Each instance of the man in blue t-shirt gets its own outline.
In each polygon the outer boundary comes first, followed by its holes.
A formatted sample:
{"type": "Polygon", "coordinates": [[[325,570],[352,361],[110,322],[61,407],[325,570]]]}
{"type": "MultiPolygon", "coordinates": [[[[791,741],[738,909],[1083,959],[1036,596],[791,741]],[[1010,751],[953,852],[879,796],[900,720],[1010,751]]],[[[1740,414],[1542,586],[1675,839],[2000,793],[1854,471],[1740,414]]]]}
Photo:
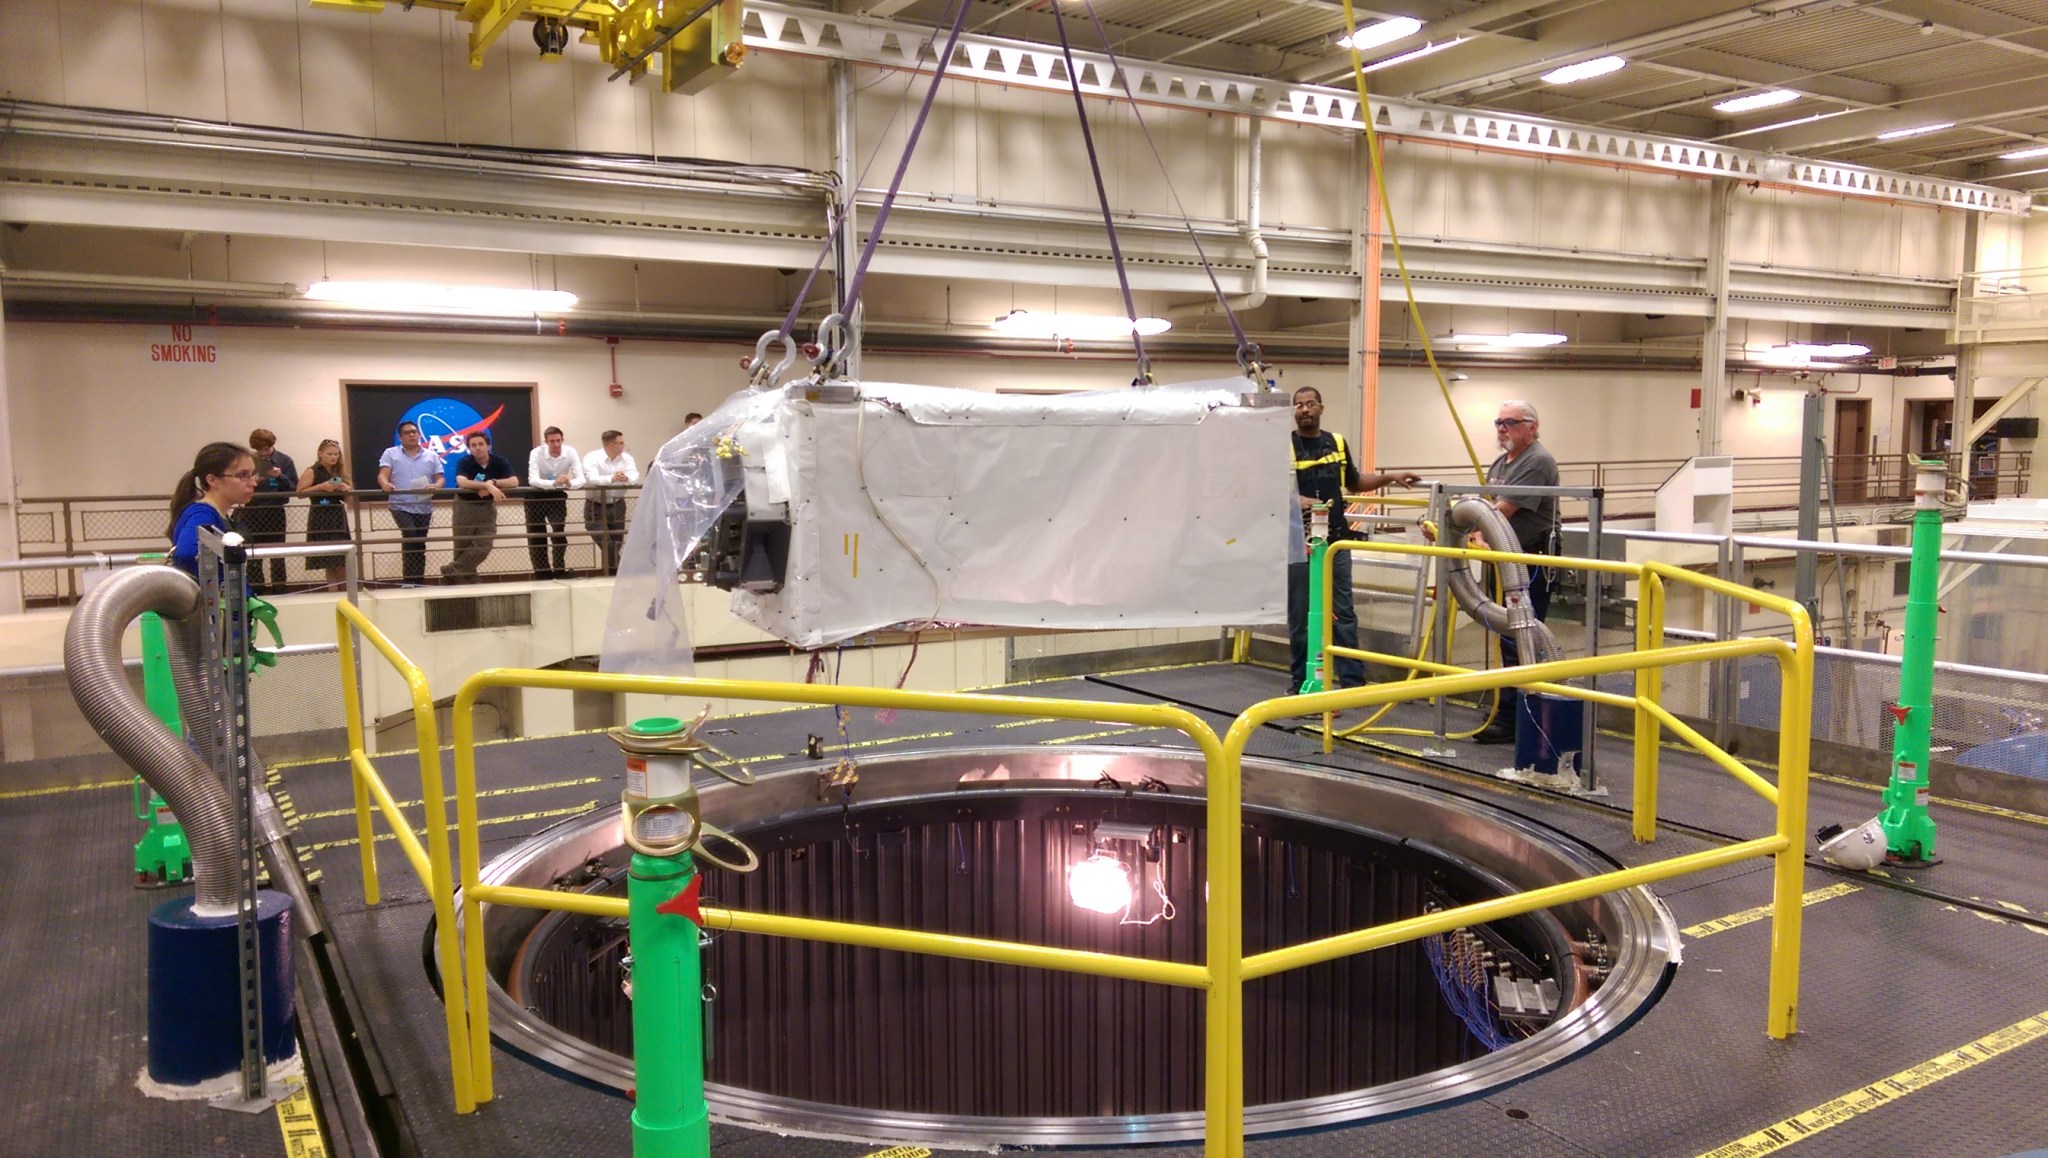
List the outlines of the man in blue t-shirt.
{"type": "Polygon", "coordinates": [[[445,581],[462,582],[475,580],[479,567],[492,551],[497,532],[498,506],[513,500],[509,492],[520,483],[509,462],[492,451],[490,436],[483,431],[470,434],[467,440],[468,454],[458,460],[452,469],[458,490],[453,519],[455,554],[453,561],[441,570],[445,581]]]}
{"type": "Polygon", "coordinates": [[[425,542],[431,522],[433,495],[443,486],[443,461],[438,454],[423,445],[419,427],[414,421],[404,421],[399,428],[400,445],[386,449],[379,460],[378,484],[389,496],[389,508],[401,534],[404,585],[417,586],[423,582],[425,567],[425,542]]]}
{"type": "MultiPolygon", "coordinates": [[[[1378,489],[1392,483],[1411,486],[1420,476],[1408,471],[1360,473],[1341,435],[1322,430],[1323,399],[1316,387],[1303,387],[1292,395],[1296,431],[1291,435],[1300,508],[1304,525],[1309,521],[1314,504],[1329,503],[1328,541],[1334,543],[1355,538],[1344,516],[1344,494],[1378,489]]],[[[1289,604],[1290,672],[1289,695],[1299,691],[1306,677],[1307,626],[1310,576],[1307,561],[1289,564],[1289,604]]],[[[1351,571],[1351,551],[1335,552],[1330,599],[1333,621],[1331,644],[1355,650],[1358,646],[1351,571]]],[[[1363,663],[1355,658],[1338,657],[1333,680],[1326,675],[1327,688],[1363,686],[1365,679],[1363,663]]]]}

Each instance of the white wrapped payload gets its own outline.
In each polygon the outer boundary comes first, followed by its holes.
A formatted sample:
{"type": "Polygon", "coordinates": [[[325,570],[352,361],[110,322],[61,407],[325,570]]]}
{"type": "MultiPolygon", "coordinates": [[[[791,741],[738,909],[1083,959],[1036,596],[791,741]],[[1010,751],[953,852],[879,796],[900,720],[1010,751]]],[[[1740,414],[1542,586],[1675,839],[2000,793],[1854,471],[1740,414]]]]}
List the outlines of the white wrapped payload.
{"type": "Polygon", "coordinates": [[[890,625],[938,621],[1021,628],[1085,629],[1214,626],[1283,622],[1286,614],[1286,563],[1298,540],[1297,503],[1287,456],[1288,407],[1252,404],[1243,378],[1158,388],[1030,396],[883,383],[796,384],[776,391],[742,392],[660,451],[630,531],[607,634],[607,670],[674,671],[689,653],[670,594],[676,572],[699,539],[713,539],[714,581],[734,587],[733,614],[799,647],[820,647],[890,625]]]}

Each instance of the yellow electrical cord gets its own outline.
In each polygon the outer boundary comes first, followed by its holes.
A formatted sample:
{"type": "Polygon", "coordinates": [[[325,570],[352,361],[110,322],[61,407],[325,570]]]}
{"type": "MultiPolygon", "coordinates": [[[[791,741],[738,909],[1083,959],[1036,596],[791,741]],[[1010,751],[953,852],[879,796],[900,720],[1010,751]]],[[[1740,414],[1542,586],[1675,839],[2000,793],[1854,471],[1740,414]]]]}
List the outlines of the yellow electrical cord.
{"type": "MultiPolygon", "coordinates": [[[[1425,357],[1478,481],[1484,484],[1486,475],[1468,431],[1455,409],[1446,378],[1435,357],[1428,330],[1421,317],[1384,174],[1383,156],[1370,104],[1370,98],[1361,55],[1354,45],[1348,51],[1365,131],[1375,195],[1379,201],[1412,322],[1421,341],[1425,357]]],[[[1435,731],[1408,728],[1372,726],[1394,705],[1388,703],[1363,722],[1336,734],[1346,737],[1369,733],[1434,737],[1435,731]]],[[[1500,691],[1494,690],[1491,708],[1479,726],[1466,733],[1445,733],[1448,739],[1468,739],[1489,727],[1500,712],[1500,691]]],[[[1352,0],[1342,0],[1347,39],[1355,41],[1357,26],[1352,0]]],[[[1419,659],[1427,652],[1435,617],[1430,615],[1415,658],[1419,659]]],[[[1455,638],[1456,614],[1449,619],[1446,655],[1455,638]]],[[[1402,682],[1416,678],[1421,672],[1410,668],[1402,682]]],[[[1377,317],[1369,322],[1377,327],[1377,317]]]]}
{"type": "MultiPolygon", "coordinates": [[[[1348,49],[1365,130],[1375,194],[1380,202],[1411,318],[1421,340],[1426,360],[1466,451],[1477,481],[1485,482],[1485,472],[1479,461],[1474,445],[1452,402],[1447,379],[1437,362],[1427,329],[1420,314],[1384,175],[1382,152],[1369,102],[1370,98],[1361,56],[1354,42],[1348,49]]],[[[1348,41],[1355,42],[1357,29],[1352,0],[1342,0],[1348,41]]],[[[1378,318],[1366,320],[1376,329],[1378,318]]]]}

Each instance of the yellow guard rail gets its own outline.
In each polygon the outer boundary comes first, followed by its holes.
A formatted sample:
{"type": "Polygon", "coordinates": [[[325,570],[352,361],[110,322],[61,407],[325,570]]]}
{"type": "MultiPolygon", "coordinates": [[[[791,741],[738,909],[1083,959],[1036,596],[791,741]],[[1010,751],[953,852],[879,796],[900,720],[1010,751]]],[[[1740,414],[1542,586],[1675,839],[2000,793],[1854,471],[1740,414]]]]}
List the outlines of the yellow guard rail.
{"type": "MultiPolygon", "coordinates": [[[[1345,543],[1341,548],[1524,562],[1630,574],[1641,581],[1636,652],[1481,672],[1352,649],[1328,650],[1431,674],[1405,682],[1269,700],[1245,710],[1220,740],[1203,720],[1177,707],[745,681],[492,669],[468,678],[454,699],[453,735],[462,944],[456,944],[443,808],[427,808],[428,846],[422,851],[362,750],[360,709],[350,680],[344,678],[367,900],[376,900],[368,805],[371,795],[392,821],[408,859],[423,873],[434,903],[459,1112],[493,1098],[481,904],[505,904],[624,918],[625,899],[482,884],[472,708],[483,689],[510,686],[1040,717],[1170,728],[1191,736],[1205,757],[1209,833],[1240,831],[1242,759],[1253,734],[1267,721],[1324,714],[1326,751],[1330,716],[1341,710],[1511,686],[1529,687],[1635,711],[1635,837],[1654,840],[1660,731],[1669,729],[1777,806],[1776,831],[1770,836],[1243,957],[1242,841],[1209,839],[1206,962],[1200,966],[1002,941],[704,907],[707,927],[1052,969],[1202,989],[1207,992],[1204,1104],[1207,1154],[1229,1158],[1244,1154],[1243,983],[1248,980],[1764,855],[1775,857],[1768,1032],[1778,1039],[1795,1032],[1813,658],[1812,629],[1804,608],[1792,601],[1663,565],[1513,555],[1455,547],[1345,543]],[[1781,670],[1779,778],[1775,787],[1677,719],[1659,703],[1663,667],[1757,655],[1773,656],[1781,670]],[[1773,608],[1791,619],[1794,639],[1746,638],[1665,648],[1662,592],[1667,581],[1683,582],[1773,608]],[[1575,687],[1562,680],[1627,671],[1637,674],[1633,697],[1575,687]]],[[[441,801],[431,699],[421,673],[351,606],[337,608],[344,672],[353,664],[352,628],[363,633],[409,681],[419,730],[423,792],[431,803],[441,801]]]]}

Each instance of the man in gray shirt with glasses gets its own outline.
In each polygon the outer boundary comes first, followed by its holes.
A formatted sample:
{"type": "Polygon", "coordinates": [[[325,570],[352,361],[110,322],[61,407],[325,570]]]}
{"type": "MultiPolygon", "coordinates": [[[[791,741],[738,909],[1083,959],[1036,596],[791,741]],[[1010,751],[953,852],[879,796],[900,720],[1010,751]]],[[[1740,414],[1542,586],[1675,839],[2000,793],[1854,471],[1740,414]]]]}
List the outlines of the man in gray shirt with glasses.
{"type": "MultiPolygon", "coordinates": [[[[1500,489],[1488,492],[1497,511],[1510,522],[1523,553],[1551,554],[1557,507],[1556,496],[1515,495],[1514,484],[1549,487],[1560,485],[1556,460],[1539,441],[1539,418],[1533,405],[1523,399],[1503,402],[1494,421],[1497,443],[1504,452],[1487,468],[1487,485],[1500,484],[1500,489]]],[[[1515,740],[1518,699],[1515,689],[1502,689],[1499,714],[1473,739],[1480,743],[1503,743],[1515,740]]],[[[1529,595],[1532,609],[1538,621],[1547,617],[1550,589],[1549,567],[1530,567],[1529,595]]],[[[1503,667],[1519,664],[1518,645],[1510,636],[1502,635],[1499,641],[1503,667]]]]}

